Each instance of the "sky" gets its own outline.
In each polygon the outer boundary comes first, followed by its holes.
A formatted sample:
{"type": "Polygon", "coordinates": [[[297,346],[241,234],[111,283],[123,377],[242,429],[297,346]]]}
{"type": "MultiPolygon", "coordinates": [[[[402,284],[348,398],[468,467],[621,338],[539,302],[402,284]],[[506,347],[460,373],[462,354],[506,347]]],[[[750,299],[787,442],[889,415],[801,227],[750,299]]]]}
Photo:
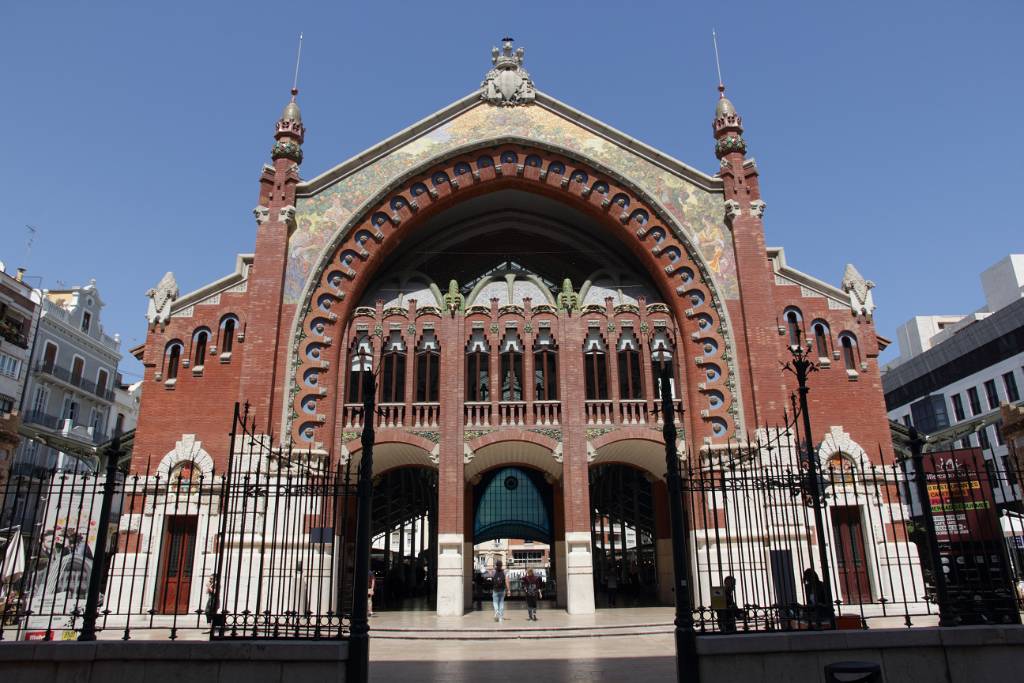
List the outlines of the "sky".
{"type": "MultiPolygon", "coordinates": [[[[711,31],[717,29],[727,92],[744,119],[749,155],[757,159],[764,199],[767,244],[785,247],[789,264],[837,286],[848,261],[874,282],[878,333],[894,339],[897,326],[916,314],[968,313],[984,305],[978,274],[1008,253],[1024,251],[1020,117],[1024,104],[1018,43],[1024,24],[1024,3],[1014,2],[661,2],[625,1],[415,2],[43,2],[0,4],[0,129],[6,133],[0,176],[6,206],[0,221],[0,261],[28,268],[31,283],[54,288],[96,281],[105,304],[101,319],[107,333],[120,333],[123,351],[145,340],[146,291],[171,269],[184,293],[233,271],[236,254],[253,250],[259,170],[269,159],[274,124],[289,96],[298,34],[304,33],[299,99],[307,129],[302,177],[311,178],[476,89],[490,65],[490,49],[507,33],[526,49],[526,63],[537,88],[707,173],[717,171],[710,126],[717,94],[711,31]],[[29,251],[26,224],[38,230],[29,251]]],[[[121,367],[129,380],[139,378],[142,365],[127,357],[121,367]]]]}

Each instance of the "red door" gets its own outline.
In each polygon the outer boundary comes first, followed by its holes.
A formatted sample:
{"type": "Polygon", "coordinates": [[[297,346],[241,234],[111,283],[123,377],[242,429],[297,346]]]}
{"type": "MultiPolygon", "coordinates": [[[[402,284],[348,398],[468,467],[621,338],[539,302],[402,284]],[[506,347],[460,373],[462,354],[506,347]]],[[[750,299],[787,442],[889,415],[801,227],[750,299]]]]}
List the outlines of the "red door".
{"type": "Polygon", "coordinates": [[[189,601],[196,536],[197,520],[196,516],[167,516],[162,546],[157,609],[162,614],[186,614],[189,610],[189,601]]]}
{"type": "Polygon", "coordinates": [[[840,506],[831,509],[833,540],[836,552],[838,581],[844,603],[849,604],[863,604],[872,602],[860,509],[856,506],[840,506]]]}

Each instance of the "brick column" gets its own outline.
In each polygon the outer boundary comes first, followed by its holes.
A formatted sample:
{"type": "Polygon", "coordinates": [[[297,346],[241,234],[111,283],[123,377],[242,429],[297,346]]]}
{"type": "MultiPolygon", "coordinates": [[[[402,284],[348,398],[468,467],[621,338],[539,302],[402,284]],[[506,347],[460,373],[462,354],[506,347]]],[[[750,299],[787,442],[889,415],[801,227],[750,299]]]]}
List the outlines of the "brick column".
{"type": "Polygon", "coordinates": [[[464,613],[465,547],[464,527],[465,523],[464,496],[465,488],[464,465],[464,419],[462,407],[465,391],[464,348],[466,341],[465,321],[461,314],[443,316],[437,331],[440,341],[440,375],[439,398],[441,406],[440,425],[440,454],[438,484],[438,510],[437,613],[441,616],[460,616],[464,613]]]}
{"type": "MultiPolygon", "coordinates": [[[[567,576],[564,584],[568,613],[594,613],[593,566],[590,528],[588,459],[584,404],[580,401],[564,401],[562,407],[563,474],[562,479],[564,510],[565,571],[567,576]]],[[[570,315],[579,315],[560,311],[558,321],[560,346],[564,350],[559,360],[559,383],[561,387],[578,387],[583,385],[583,360],[581,351],[586,330],[578,321],[570,319],[570,315]]]]}

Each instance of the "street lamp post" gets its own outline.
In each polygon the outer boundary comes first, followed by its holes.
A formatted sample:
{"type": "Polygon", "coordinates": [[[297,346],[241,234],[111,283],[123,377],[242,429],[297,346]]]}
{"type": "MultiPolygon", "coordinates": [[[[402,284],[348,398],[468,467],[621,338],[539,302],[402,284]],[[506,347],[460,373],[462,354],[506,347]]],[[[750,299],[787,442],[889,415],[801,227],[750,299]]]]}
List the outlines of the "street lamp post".
{"type": "Polygon", "coordinates": [[[370,562],[372,495],[373,448],[375,439],[375,400],[376,382],[372,369],[366,370],[364,359],[360,359],[363,396],[363,428],[361,436],[361,457],[357,488],[357,516],[355,566],[353,574],[353,601],[350,630],[348,670],[348,680],[358,683],[365,683],[368,679],[369,654],[368,585],[370,562]]]}
{"type": "Polygon", "coordinates": [[[672,379],[671,362],[663,358],[660,371],[660,395],[667,468],[667,482],[672,540],[673,570],[675,605],[675,641],[677,657],[677,681],[699,683],[700,676],[691,601],[689,557],[686,541],[688,526],[685,509],[682,503],[682,486],[677,447],[677,434],[671,386],[672,379]]]}
{"type": "Polygon", "coordinates": [[[96,641],[96,624],[98,616],[99,598],[105,573],[108,533],[116,484],[118,459],[123,455],[120,432],[116,431],[112,441],[106,452],[107,458],[106,476],[103,491],[95,545],[81,633],[78,638],[79,641],[96,641]]]}
{"type": "Polygon", "coordinates": [[[798,384],[799,405],[802,419],[806,444],[805,464],[807,471],[805,490],[811,497],[815,522],[819,561],[822,574],[821,579],[827,607],[830,627],[834,629],[836,625],[823,515],[823,481],[811,431],[811,424],[807,398],[808,392],[807,381],[809,373],[817,371],[818,367],[809,357],[810,340],[806,348],[801,342],[801,332],[797,326],[795,343],[789,347],[793,358],[782,367],[796,376],[798,384]]]}

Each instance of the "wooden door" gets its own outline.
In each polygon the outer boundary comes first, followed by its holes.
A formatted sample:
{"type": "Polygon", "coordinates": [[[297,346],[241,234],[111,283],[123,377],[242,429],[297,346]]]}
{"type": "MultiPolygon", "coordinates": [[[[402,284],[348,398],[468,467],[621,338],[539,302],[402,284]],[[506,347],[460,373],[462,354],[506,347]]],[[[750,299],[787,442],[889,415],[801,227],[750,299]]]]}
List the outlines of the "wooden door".
{"type": "Polygon", "coordinates": [[[860,509],[856,506],[840,506],[831,509],[833,536],[837,565],[836,570],[841,597],[845,604],[864,604],[872,601],[867,565],[867,558],[860,509]]]}
{"type": "Polygon", "coordinates": [[[197,521],[196,516],[167,516],[162,546],[158,584],[157,610],[163,614],[188,614],[196,537],[197,521]]]}

